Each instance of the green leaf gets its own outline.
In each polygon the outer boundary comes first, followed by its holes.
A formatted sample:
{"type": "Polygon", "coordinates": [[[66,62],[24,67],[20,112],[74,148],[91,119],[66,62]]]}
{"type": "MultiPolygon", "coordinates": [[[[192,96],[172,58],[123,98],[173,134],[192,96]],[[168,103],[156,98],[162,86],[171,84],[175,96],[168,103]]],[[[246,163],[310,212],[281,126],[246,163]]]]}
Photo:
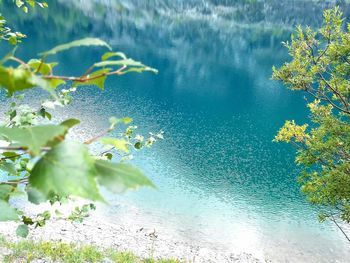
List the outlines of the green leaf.
{"type": "Polygon", "coordinates": [[[35,2],[42,8],[47,8],[48,6],[49,5],[45,2],[35,2]]]}
{"type": "Polygon", "coordinates": [[[129,143],[125,140],[123,139],[119,139],[115,138],[105,137],[106,138],[102,138],[101,141],[102,144],[112,145],[113,146],[117,149],[126,153],[130,152],[129,151],[128,147],[129,143]]]}
{"type": "Polygon", "coordinates": [[[0,200],[3,200],[8,201],[10,193],[13,191],[13,186],[7,185],[0,185],[0,200]]]}
{"type": "Polygon", "coordinates": [[[112,160],[113,156],[113,154],[111,153],[107,153],[103,155],[109,160],[112,160]]]}
{"type": "Polygon", "coordinates": [[[101,57],[102,61],[103,61],[107,60],[112,57],[119,57],[123,59],[127,59],[126,55],[124,53],[120,52],[107,52],[101,57]]]}
{"type": "Polygon", "coordinates": [[[140,170],[129,164],[118,163],[114,163],[109,161],[100,160],[96,160],[95,165],[97,173],[98,182],[109,190],[114,193],[121,193],[127,190],[136,189],[143,186],[155,187],[154,185],[140,170]]]}
{"type": "Polygon", "coordinates": [[[132,66],[147,67],[140,62],[136,61],[135,61],[131,59],[123,59],[121,60],[116,60],[108,61],[110,60],[95,63],[94,66],[97,67],[114,66],[132,66]]]}
{"type": "Polygon", "coordinates": [[[24,3],[22,0],[15,0],[15,2],[16,6],[20,8],[21,7],[25,4],[24,3]]]}
{"type": "Polygon", "coordinates": [[[10,67],[8,68],[0,66],[0,87],[5,88],[11,96],[15,92],[36,87],[40,87],[49,92],[52,93],[53,89],[56,88],[56,84],[62,84],[62,82],[47,80],[39,76],[34,74],[29,70],[22,67],[14,68],[10,67]]]}
{"type": "Polygon", "coordinates": [[[107,77],[105,74],[106,74],[112,70],[107,68],[105,69],[98,70],[88,75],[87,74],[87,78],[93,78],[95,79],[82,82],[75,81],[72,85],[73,87],[82,86],[96,86],[102,90],[104,90],[104,84],[107,77]],[[96,78],[93,77],[96,77],[99,76],[101,77],[96,78]]]}
{"type": "Polygon", "coordinates": [[[65,81],[61,79],[50,79],[45,81],[48,81],[52,89],[56,89],[58,86],[66,84],[66,81],[65,81]]]}
{"type": "Polygon", "coordinates": [[[41,74],[43,75],[47,75],[51,73],[53,68],[58,64],[56,63],[45,63],[42,61],[38,59],[30,59],[27,64],[35,71],[37,71],[41,74]]]}
{"type": "Polygon", "coordinates": [[[4,162],[0,163],[0,170],[4,171],[11,175],[16,175],[17,173],[17,171],[14,163],[7,162],[4,162]]]}
{"type": "Polygon", "coordinates": [[[77,119],[71,118],[73,119],[68,119],[60,123],[60,126],[65,127],[66,131],[65,129],[64,135],[63,133],[61,137],[58,137],[50,141],[47,146],[52,147],[60,143],[62,140],[67,134],[70,128],[74,127],[74,126],[79,124],[81,122],[77,119]]]}
{"type": "Polygon", "coordinates": [[[54,55],[54,54],[70,49],[75,47],[86,46],[102,46],[106,47],[111,50],[111,47],[105,42],[97,38],[83,38],[85,39],[76,40],[65,44],[59,45],[48,51],[40,53],[39,55],[42,56],[54,55]]]}
{"type": "Polygon", "coordinates": [[[28,4],[32,7],[35,7],[35,1],[33,0],[26,0],[27,4],[28,4]]]}
{"type": "Polygon", "coordinates": [[[30,188],[26,189],[26,190],[28,198],[28,201],[32,203],[37,205],[46,201],[46,199],[44,195],[36,189],[32,188],[30,188]]]}
{"type": "Polygon", "coordinates": [[[147,67],[133,67],[129,68],[123,71],[123,74],[129,73],[131,72],[142,73],[146,71],[149,71],[157,74],[158,72],[158,70],[153,68],[147,67]]]}
{"type": "Polygon", "coordinates": [[[53,96],[57,95],[52,91],[58,86],[52,86],[52,84],[56,84],[56,83],[45,79],[40,76],[34,74],[28,79],[33,86],[34,87],[39,87],[49,92],[53,96]]]}
{"type": "Polygon", "coordinates": [[[0,127],[0,134],[6,137],[10,141],[21,147],[28,149],[33,155],[38,155],[42,147],[46,146],[49,141],[53,140],[56,136],[64,135],[66,131],[66,127],[58,125],[44,125],[40,126],[37,126],[21,128],[13,127],[14,128],[0,127]]]}
{"type": "Polygon", "coordinates": [[[85,145],[74,142],[64,141],[54,147],[41,158],[35,165],[29,178],[31,186],[35,188],[42,193],[48,198],[55,194],[63,197],[72,195],[94,200],[102,200],[97,187],[95,179],[95,174],[94,161],[90,155],[85,145]]]}
{"type": "Polygon", "coordinates": [[[18,91],[23,90],[35,87],[36,86],[32,83],[31,78],[33,75],[30,71],[20,68],[15,68],[17,69],[11,68],[12,67],[7,68],[0,66],[0,87],[6,88],[8,92],[11,96],[15,91],[18,91]]]}
{"type": "Polygon", "coordinates": [[[52,119],[52,115],[48,112],[47,112],[45,108],[41,108],[38,112],[39,115],[43,118],[48,118],[46,119],[50,120],[52,119]]]}
{"type": "Polygon", "coordinates": [[[8,42],[12,45],[17,45],[18,41],[16,36],[11,36],[8,40],[8,42]]]}
{"type": "Polygon", "coordinates": [[[65,126],[68,130],[69,129],[79,124],[80,124],[80,120],[72,118],[70,119],[68,119],[60,123],[61,126],[65,126]]]}
{"type": "Polygon", "coordinates": [[[128,124],[132,122],[133,120],[133,119],[129,117],[125,117],[120,120],[125,124],[128,124]]]}
{"type": "Polygon", "coordinates": [[[4,200],[0,200],[0,221],[9,221],[18,220],[18,214],[16,210],[12,207],[5,201],[4,200]]]}
{"type": "Polygon", "coordinates": [[[20,225],[19,225],[16,230],[16,231],[17,236],[19,236],[23,238],[26,238],[28,236],[29,232],[28,226],[24,224],[20,225]]]}

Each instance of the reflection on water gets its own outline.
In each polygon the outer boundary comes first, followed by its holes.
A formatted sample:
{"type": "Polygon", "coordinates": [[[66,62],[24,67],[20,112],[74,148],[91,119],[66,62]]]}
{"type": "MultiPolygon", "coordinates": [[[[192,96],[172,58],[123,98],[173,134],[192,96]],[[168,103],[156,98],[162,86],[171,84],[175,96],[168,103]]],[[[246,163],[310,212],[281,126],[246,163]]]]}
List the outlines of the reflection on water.
{"type": "MultiPolygon", "coordinates": [[[[330,225],[317,223],[316,211],[305,202],[295,181],[298,171],[294,164],[294,150],[282,144],[272,144],[272,138],[285,119],[294,119],[301,122],[307,118],[307,111],[301,94],[291,93],[270,80],[271,67],[282,63],[289,58],[280,43],[289,38],[292,27],[299,23],[317,26],[321,21],[321,10],[334,5],[335,1],[247,1],[209,0],[175,1],[107,0],[73,1],[53,1],[50,10],[26,16],[14,15],[9,18],[30,37],[26,40],[26,50],[22,47],[18,52],[35,54],[59,43],[85,36],[100,37],[111,42],[116,50],[122,50],[130,56],[158,69],[159,75],[146,74],[125,76],[108,82],[106,91],[100,92],[92,88],[83,88],[78,92],[76,102],[71,109],[70,115],[82,118],[85,122],[82,127],[86,134],[100,130],[104,127],[109,116],[132,116],[143,131],[164,129],[167,138],[153,149],[139,154],[136,161],[156,183],[159,191],[143,190],[120,197],[172,224],[176,231],[184,231],[190,240],[210,243],[227,251],[247,251],[279,261],[283,260],[317,262],[337,260],[345,262],[350,253],[348,247],[340,233],[330,225]]],[[[102,53],[98,50],[78,49],[58,56],[64,73],[73,71],[78,74],[85,70],[84,66],[96,60],[102,53]]],[[[339,2],[346,14],[350,10],[347,4],[339,2]]]]}

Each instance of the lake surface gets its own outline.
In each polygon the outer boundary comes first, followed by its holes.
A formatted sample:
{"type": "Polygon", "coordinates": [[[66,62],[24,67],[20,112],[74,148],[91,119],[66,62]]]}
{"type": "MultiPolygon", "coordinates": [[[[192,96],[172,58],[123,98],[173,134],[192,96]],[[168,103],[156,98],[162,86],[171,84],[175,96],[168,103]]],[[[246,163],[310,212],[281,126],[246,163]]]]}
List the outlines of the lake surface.
{"type": "MultiPolygon", "coordinates": [[[[289,59],[286,51],[280,43],[289,39],[292,28],[299,23],[319,26],[323,9],[332,6],[335,2],[291,1],[204,1],[140,1],[135,0],[123,1],[52,1],[49,9],[24,16],[12,9],[9,19],[17,29],[29,35],[17,52],[27,58],[58,44],[88,36],[99,37],[111,43],[114,49],[122,51],[133,58],[158,69],[160,74],[132,74],[107,81],[106,90],[102,92],[95,88],[84,87],[77,92],[75,102],[69,114],[82,119],[84,135],[95,133],[106,127],[110,116],[131,116],[142,132],[164,130],[166,139],[151,149],[137,155],[135,161],[157,185],[158,191],[145,189],[119,197],[173,225],[174,229],[185,233],[183,237],[193,242],[199,241],[210,243],[214,246],[234,252],[244,251],[279,262],[346,262],[350,255],[350,248],[345,239],[333,225],[317,223],[317,211],[307,204],[300,192],[296,180],[298,169],[294,163],[294,149],[287,145],[273,143],[272,139],[287,118],[301,123],[307,120],[307,111],[303,94],[288,91],[279,84],[270,80],[272,66],[281,64],[289,59]]],[[[80,74],[102,54],[102,50],[82,48],[58,55],[57,59],[61,62],[61,74],[80,74]]],[[[341,4],[345,13],[349,14],[349,5],[341,4]]]]}

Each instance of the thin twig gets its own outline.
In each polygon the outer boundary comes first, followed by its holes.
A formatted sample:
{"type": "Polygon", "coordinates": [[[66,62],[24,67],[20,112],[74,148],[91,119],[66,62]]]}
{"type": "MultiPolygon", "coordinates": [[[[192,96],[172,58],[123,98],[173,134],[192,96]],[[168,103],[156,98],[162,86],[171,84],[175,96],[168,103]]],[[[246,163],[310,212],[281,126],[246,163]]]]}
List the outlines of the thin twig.
{"type": "Polygon", "coordinates": [[[336,221],[333,215],[331,215],[331,219],[332,217],[331,221],[335,223],[335,224],[345,237],[350,243],[350,239],[349,237],[342,228],[336,221]]]}
{"type": "Polygon", "coordinates": [[[123,75],[122,70],[124,70],[127,66],[124,65],[124,66],[115,71],[102,73],[98,75],[91,77],[81,76],[83,77],[77,77],[71,76],[73,77],[61,76],[50,75],[48,76],[43,76],[44,79],[59,79],[69,81],[83,82],[82,83],[90,81],[96,79],[106,76],[117,75],[123,75]]]}
{"type": "Polygon", "coordinates": [[[105,131],[104,131],[88,140],[83,143],[86,144],[87,144],[87,145],[92,143],[104,136],[109,133],[114,129],[111,128],[109,128],[105,131]]]}
{"type": "Polygon", "coordinates": [[[28,182],[29,178],[27,177],[25,177],[18,180],[15,180],[0,182],[0,185],[17,185],[21,183],[28,183],[29,181],[28,182]]]}
{"type": "Polygon", "coordinates": [[[27,63],[26,63],[22,60],[18,58],[14,57],[10,57],[9,59],[17,62],[23,66],[28,69],[30,68],[27,63]]]}
{"type": "Polygon", "coordinates": [[[105,154],[110,152],[115,149],[115,146],[111,147],[111,148],[104,151],[99,154],[101,156],[105,155],[105,154]]]}
{"type": "Polygon", "coordinates": [[[0,159],[0,161],[3,161],[9,159],[13,159],[21,156],[27,154],[27,152],[24,152],[22,153],[11,156],[3,157],[0,159]]]}

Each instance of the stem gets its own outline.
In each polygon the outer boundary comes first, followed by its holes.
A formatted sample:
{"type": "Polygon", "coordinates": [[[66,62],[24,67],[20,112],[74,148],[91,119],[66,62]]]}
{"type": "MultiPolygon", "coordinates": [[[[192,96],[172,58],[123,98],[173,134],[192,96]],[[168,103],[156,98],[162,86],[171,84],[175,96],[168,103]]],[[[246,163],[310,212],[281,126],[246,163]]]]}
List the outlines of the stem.
{"type": "Polygon", "coordinates": [[[0,161],[4,161],[4,160],[16,158],[21,156],[27,154],[27,152],[22,152],[24,153],[14,155],[12,156],[4,157],[0,159],[0,161]]]}
{"type": "MultiPolygon", "coordinates": [[[[329,103],[334,107],[340,111],[346,113],[350,115],[349,106],[342,96],[338,91],[338,90],[332,87],[322,74],[323,73],[318,72],[317,74],[320,79],[321,80],[325,83],[328,88],[338,97],[341,103],[346,108],[344,109],[342,108],[337,105],[324,93],[322,93],[322,94],[329,103]]],[[[315,66],[317,66],[318,61],[324,54],[327,50],[329,45],[329,42],[323,53],[316,59],[315,58],[313,47],[311,46],[306,42],[306,43],[310,50],[311,56],[312,61],[315,66]]]]}
{"type": "Polygon", "coordinates": [[[37,68],[36,72],[37,74],[40,70],[44,62],[42,59],[41,61],[38,68],[37,68]]]}
{"type": "Polygon", "coordinates": [[[17,185],[21,183],[28,183],[29,181],[28,182],[29,177],[25,177],[18,180],[15,180],[3,182],[0,182],[0,185],[17,185]]]}
{"type": "MultiPolygon", "coordinates": [[[[28,149],[27,148],[19,146],[20,147],[10,146],[6,146],[8,147],[2,146],[1,145],[0,150],[7,151],[26,151],[27,153],[28,149]]],[[[48,147],[42,147],[41,150],[44,151],[48,151],[52,148],[48,147]]]]}
{"type": "Polygon", "coordinates": [[[27,63],[26,63],[22,60],[18,58],[14,57],[10,57],[9,59],[17,62],[22,65],[26,68],[29,69],[29,67],[27,63]]]}
{"type": "Polygon", "coordinates": [[[105,154],[110,152],[116,148],[114,146],[109,149],[104,151],[99,154],[101,156],[105,155],[105,154]]]}
{"type": "Polygon", "coordinates": [[[122,70],[124,70],[127,66],[124,65],[124,66],[115,71],[110,72],[106,73],[102,73],[98,75],[91,77],[87,77],[83,75],[84,76],[79,77],[75,77],[59,76],[52,75],[48,76],[43,76],[44,79],[59,79],[69,81],[83,82],[82,83],[90,81],[96,79],[106,76],[117,75],[123,75],[122,70]]]}
{"type": "Polygon", "coordinates": [[[104,136],[113,130],[114,129],[109,128],[105,131],[104,131],[88,140],[83,143],[86,144],[87,144],[87,145],[92,143],[104,136]]]}
{"type": "Polygon", "coordinates": [[[96,65],[91,65],[93,66],[90,66],[87,70],[82,76],[82,77],[86,77],[93,69],[95,66],[96,65]]]}
{"type": "Polygon", "coordinates": [[[339,110],[345,113],[350,114],[349,107],[347,103],[338,91],[332,87],[329,83],[324,77],[321,73],[318,73],[318,74],[321,79],[332,92],[336,94],[336,95],[340,100],[344,106],[345,108],[345,110],[339,107],[330,101],[331,100],[327,97],[330,103],[339,110]]]}
{"type": "Polygon", "coordinates": [[[350,243],[350,239],[349,237],[342,228],[336,221],[333,215],[331,215],[331,221],[335,223],[335,224],[345,237],[350,243]]]}

